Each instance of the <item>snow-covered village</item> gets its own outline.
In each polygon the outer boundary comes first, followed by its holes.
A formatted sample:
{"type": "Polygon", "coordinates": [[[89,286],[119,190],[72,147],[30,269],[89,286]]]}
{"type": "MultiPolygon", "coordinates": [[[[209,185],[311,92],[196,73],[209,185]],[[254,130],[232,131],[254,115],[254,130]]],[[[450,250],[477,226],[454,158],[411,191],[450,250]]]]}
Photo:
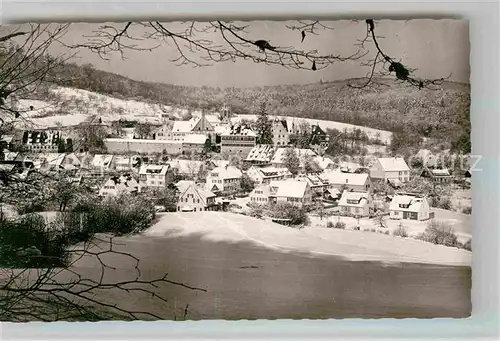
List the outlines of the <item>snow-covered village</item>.
{"type": "MultiPolygon", "coordinates": [[[[104,305],[100,316],[82,317],[94,320],[123,318],[146,319],[373,317],[466,317],[470,312],[470,278],[472,231],[471,177],[477,160],[470,155],[469,88],[458,81],[445,81],[430,89],[414,86],[406,87],[381,76],[376,87],[351,87],[348,78],[329,80],[324,70],[320,79],[302,84],[216,87],[149,83],[90,64],[72,64],[70,59],[28,92],[6,97],[0,137],[0,226],[13,245],[0,251],[7,262],[1,267],[20,267],[14,260],[22,254],[24,268],[62,268],[91,276],[103,267],[100,252],[90,251],[98,238],[110,238],[108,255],[119,250],[145,265],[141,270],[141,285],[152,285],[160,270],[170,274],[164,285],[190,286],[186,295],[177,290],[148,288],[163,301],[156,289],[170,297],[168,311],[137,293],[137,301],[127,301],[120,282],[102,296],[121,306],[112,313],[104,305]],[[79,243],[88,246],[85,257],[69,263],[63,254],[79,243]],[[38,231],[41,240],[30,243],[29,232],[13,232],[24,228],[38,231]],[[294,308],[291,297],[299,303],[315,308],[294,308]],[[451,283],[433,284],[433,279],[444,281],[448,272],[451,283]],[[60,259],[54,265],[47,260],[53,257],[60,259]],[[317,292],[312,299],[304,292],[317,292]],[[423,266],[413,272],[409,266],[423,266]],[[316,266],[321,275],[311,273],[316,266]]],[[[119,279],[135,269],[129,260],[108,267],[119,279]]],[[[65,320],[76,310],[57,296],[66,311],[65,320]]],[[[103,290],[104,284],[93,282],[95,291],[103,290]]],[[[97,305],[86,297],[89,310],[97,305]]]]}

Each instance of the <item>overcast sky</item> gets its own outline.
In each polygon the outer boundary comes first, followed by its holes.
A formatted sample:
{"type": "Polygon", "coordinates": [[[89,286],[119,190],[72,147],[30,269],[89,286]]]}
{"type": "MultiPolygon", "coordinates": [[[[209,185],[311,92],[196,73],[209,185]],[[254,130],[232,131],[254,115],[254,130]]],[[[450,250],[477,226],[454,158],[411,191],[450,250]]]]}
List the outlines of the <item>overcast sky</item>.
{"type": "MultiPolygon", "coordinates": [[[[91,63],[97,68],[120,74],[138,80],[184,85],[237,86],[237,87],[304,83],[351,78],[364,76],[368,70],[360,66],[360,61],[342,62],[331,65],[327,69],[315,72],[307,70],[289,70],[279,66],[268,66],[247,61],[243,61],[219,63],[209,67],[197,68],[190,66],[177,66],[168,59],[177,56],[175,48],[164,43],[161,48],[151,51],[126,51],[126,61],[116,55],[109,61],[104,61],[97,55],[87,50],[80,50],[75,63],[91,63]]],[[[397,59],[401,59],[406,66],[417,69],[415,76],[429,78],[445,77],[452,73],[451,81],[469,82],[469,56],[470,50],[468,21],[446,19],[442,20],[381,21],[377,23],[376,30],[377,34],[382,37],[379,42],[383,51],[397,59]]],[[[334,30],[321,31],[319,35],[308,35],[302,45],[299,31],[290,30],[285,27],[293,22],[267,21],[248,22],[248,38],[253,40],[265,39],[278,46],[294,46],[303,50],[316,49],[321,53],[337,53],[347,56],[356,50],[357,39],[361,39],[366,34],[366,25],[363,20],[357,23],[349,21],[323,22],[334,30]]],[[[64,41],[70,43],[81,43],[100,25],[79,23],[72,25],[64,41]]],[[[198,34],[199,38],[219,39],[215,34],[198,34]]],[[[65,52],[63,47],[54,47],[51,52],[57,54],[65,52]]],[[[166,23],[166,27],[180,28],[181,23],[166,23]]],[[[375,55],[375,48],[370,44],[371,58],[375,55]]],[[[124,24],[110,24],[120,29],[124,24]]],[[[151,41],[145,46],[153,46],[151,41]]],[[[135,28],[135,33],[141,33],[135,28]]]]}

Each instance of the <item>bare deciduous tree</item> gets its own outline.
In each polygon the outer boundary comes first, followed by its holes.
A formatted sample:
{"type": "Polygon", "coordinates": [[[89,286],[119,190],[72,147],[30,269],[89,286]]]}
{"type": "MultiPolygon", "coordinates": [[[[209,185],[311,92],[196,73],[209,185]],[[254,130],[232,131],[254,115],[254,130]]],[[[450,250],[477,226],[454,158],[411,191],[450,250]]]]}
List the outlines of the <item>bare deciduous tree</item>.
{"type": "Polygon", "coordinates": [[[434,79],[419,78],[414,74],[416,70],[409,68],[395,58],[385,53],[376,33],[376,21],[368,19],[363,22],[354,20],[353,24],[366,24],[366,36],[353,44],[356,51],[347,55],[321,53],[317,49],[307,50],[297,47],[310,35],[317,35],[327,32],[331,32],[333,28],[319,21],[311,21],[299,20],[290,25],[285,25],[287,29],[300,32],[301,43],[296,46],[280,46],[278,42],[273,42],[251,34],[248,23],[216,21],[202,22],[161,23],[157,21],[143,22],[129,22],[122,24],[104,24],[90,36],[85,37],[86,41],[75,44],[67,45],[68,47],[89,49],[105,59],[109,59],[114,53],[119,53],[124,59],[127,50],[151,51],[165,44],[172,46],[177,54],[171,61],[181,65],[190,65],[194,67],[201,67],[223,62],[234,62],[238,60],[247,60],[267,65],[277,65],[289,69],[318,71],[338,62],[360,61],[360,66],[370,68],[365,81],[361,84],[351,84],[352,87],[364,87],[374,82],[374,77],[391,75],[397,80],[419,88],[429,87],[438,85],[451,76],[434,79]],[[374,47],[375,56],[367,61],[362,61],[371,54],[369,43],[374,47]]]}

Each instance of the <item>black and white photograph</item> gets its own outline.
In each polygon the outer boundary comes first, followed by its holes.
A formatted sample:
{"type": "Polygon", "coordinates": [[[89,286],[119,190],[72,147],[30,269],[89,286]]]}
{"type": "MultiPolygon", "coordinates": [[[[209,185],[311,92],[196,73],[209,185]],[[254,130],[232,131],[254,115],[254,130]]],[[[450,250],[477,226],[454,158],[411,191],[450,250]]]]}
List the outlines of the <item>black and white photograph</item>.
{"type": "Polygon", "coordinates": [[[471,177],[481,172],[481,157],[471,154],[469,21],[460,19],[389,20],[353,18],[349,20],[157,21],[86,23],[39,23],[1,24],[0,35],[0,322],[154,321],[391,318],[467,318],[471,316],[472,204],[471,177]]]}

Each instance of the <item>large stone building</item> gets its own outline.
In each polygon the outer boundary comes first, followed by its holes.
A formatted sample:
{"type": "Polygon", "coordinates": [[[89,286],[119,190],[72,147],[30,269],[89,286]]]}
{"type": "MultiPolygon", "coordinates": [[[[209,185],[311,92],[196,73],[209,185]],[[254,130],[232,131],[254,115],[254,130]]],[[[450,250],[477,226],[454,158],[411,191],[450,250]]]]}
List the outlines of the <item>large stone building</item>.
{"type": "Polygon", "coordinates": [[[221,134],[221,148],[220,152],[224,155],[238,155],[245,158],[256,145],[256,140],[257,136],[250,128],[243,125],[236,124],[221,134]]]}

